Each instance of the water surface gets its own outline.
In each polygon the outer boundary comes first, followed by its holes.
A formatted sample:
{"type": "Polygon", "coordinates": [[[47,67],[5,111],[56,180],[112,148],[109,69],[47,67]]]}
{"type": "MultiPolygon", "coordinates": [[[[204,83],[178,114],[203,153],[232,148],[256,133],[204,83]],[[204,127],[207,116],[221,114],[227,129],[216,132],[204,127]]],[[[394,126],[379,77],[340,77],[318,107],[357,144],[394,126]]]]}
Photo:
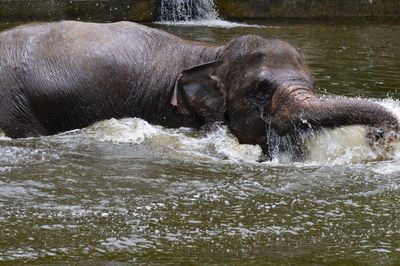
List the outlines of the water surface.
{"type": "MultiPolygon", "coordinates": [[[[0,135],[0,264],[61,264],[96,265],[100,264],[125,265],[133,263],[156,264],[281,264],[304,265],[314,264],[349,265],[392,265],[400,263],[400,149],[395,145],[389,150],[373,150],[365,143],[363,127],[349,127],[323,133],[310,141],[306,161],[294,163],[286,161],[284,156],[272,162],[256,163],[261,150],[256,146],[242,145],[222,126],[209,131],[194,131],[190,129],[167,129],[151,125],[139,118],[103,121],[86,129],[49,137],[13,140],[0,135]]],[[[236,36],[247,34],[256,34],[270,38],[281,38],[301,48],[317,81],[317,93],[323,97],[341,96],[366,98],[384,105],[400,115],[399,89],[400,63],[400,25],[342,23],[257,23],[264,27],[244,27],[226,28],[153,25],[188,39],[224,44],[236,36]]]]}

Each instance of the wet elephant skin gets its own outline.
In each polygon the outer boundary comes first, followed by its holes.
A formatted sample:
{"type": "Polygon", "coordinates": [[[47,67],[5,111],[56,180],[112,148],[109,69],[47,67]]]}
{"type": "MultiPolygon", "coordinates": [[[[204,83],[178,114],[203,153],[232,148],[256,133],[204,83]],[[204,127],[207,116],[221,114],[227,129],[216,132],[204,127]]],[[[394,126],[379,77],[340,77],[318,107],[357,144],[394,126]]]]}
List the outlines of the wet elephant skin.
{"type": "Polygon", "coordinates": [[[304,62],[302,52],[282,40],[269,40],[253,35],[241,36],[220,47],[202,43],[187,41],[162,31],[130,22],[102,24],[65,21],[62,22],[26,25],[0,33],[0,128],[10,137],[15,138],[48,135],[88,126],[95,122],[111,118],[138,117],[166,127],[191,127],[196,128],[217,122],[226,124],[241,143],[260,145],[267,156],[271,153],[271,136],[288,136],[304,130],[355,124],[362,124],[379,128],[381,133],[399,129],[397,118],[382,106],[365,100],[332,99],[323,101],[314,95],[314,79],[304,62]]]}

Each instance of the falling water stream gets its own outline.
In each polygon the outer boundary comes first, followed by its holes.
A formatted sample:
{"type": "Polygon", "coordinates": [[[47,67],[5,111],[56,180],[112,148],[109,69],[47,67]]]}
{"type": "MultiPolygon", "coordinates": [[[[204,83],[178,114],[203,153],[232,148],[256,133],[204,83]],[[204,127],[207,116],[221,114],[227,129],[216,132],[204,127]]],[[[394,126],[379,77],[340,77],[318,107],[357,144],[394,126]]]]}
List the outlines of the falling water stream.
{"type": "Polygon", "coordinates": [[[223,20],[219,16],[214,0],[160,0],[160,9],[159,24],[182,26],[193,26],[216,27],[226,28],[241,27],[262,27],[259,25],[231,22],[223,20]]]}
{"type": "MultiPolygon", "coordinates": [[[[0,265],[42,264],[53,265],[209,264],[314,265],[399,265],[400,259],[400,149],[397,142],[385,149],[372,149],[365,141],[365,127],[355,126],[324,131],[305,142],[307,152],[304,161],[293,162],[283,153],[270,162],[257,163],[261,150],[258,146],[241,145],[224,125],[211,130],[167,129],[136,118],[103,121],[84,129],[47,137],[12,140],[0,134],[0,265]]],[[[367,99],[383,105],[400,117],[400,82],[400,26],[383,24],[333,23],[270,23],[259,21],[263,28],[217,28],[206,26],[173,26],[158,24],[150,25],[167,30],[184,38],[220,45],[239,35],[257,34],[267,38],[281,38],[303,49],[307,62],[317,81],[317,94],[321,97],[353,97],[367,99]]]]}
{"type": "Polygon", "coordinates": [[[204,20],[215,20],[219,19],[218,13],[215,8],[214,0],[161,0],[160,5],[160,21],[169,21],[176,22],[181,21],[204,20]]]}

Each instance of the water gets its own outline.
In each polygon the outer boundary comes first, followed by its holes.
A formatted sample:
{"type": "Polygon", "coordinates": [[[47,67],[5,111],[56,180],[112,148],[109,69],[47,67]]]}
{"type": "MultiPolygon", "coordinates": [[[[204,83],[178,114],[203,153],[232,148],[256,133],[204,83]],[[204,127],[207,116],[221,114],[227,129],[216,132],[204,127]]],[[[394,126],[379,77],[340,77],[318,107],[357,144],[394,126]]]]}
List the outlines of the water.
{"type": "Polygon", "coordinates": [[[242,27],[260,27],[259,25],[255,25],[225,21],[221,19],[219,15],[213,0],[162,0],[160,3],[160,16],[158,24],[170,25],[187,26],[219,27],[225,28],[242,27]]]}
{"type": "Polygon", "coordinates": [[[179,21],[202,20],[215,20],[219,19],[219,15],[215,8],[214,0],[164,0],[160,2],[160,21],[171,21],[175,22],[179,21]]]}
{"type": "MultiPolygon", "coordinates": [[[[223,127],[217,127],[210,131],[194,131],[190,129],[166,129],[135,118],[103,121],[85,129],[48,137],[12,140],[0,135],[0,264],[9,265],[27,264],[72,265],[190,264],[335,265],[396,265],[400,263],[400,212],[398,205],[400,198],[400,149],[395,145],[387,150],[373,150],[364,142],[365,127],[354,126],[324,132],[309,141],[306,161],[294,163],[286,161],[284,156],[271,162],[256,163],[260,150],[257,146],[239,145],[234,137],[223,127]]],[[[220,28],[153,25],[189,39],[221,44],[236,36],[250,33],[273,38],[282,38],[303,49],[310,67],[315,74],[318,94],[323,98],[337,95],[366,98],[384,105],[400,116],[399,88],[400,61],[400,25],[340,23],[279,23],[269,24],[259,21],[263,28],[220,28]]]]}

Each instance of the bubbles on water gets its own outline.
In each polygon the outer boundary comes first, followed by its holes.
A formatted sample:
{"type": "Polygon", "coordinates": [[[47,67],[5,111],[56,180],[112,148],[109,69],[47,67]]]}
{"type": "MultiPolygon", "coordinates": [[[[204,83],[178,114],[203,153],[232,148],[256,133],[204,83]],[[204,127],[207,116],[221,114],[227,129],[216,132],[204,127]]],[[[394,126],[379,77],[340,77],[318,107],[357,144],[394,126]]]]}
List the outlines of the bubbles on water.
{"type": "Polygon", "coordinates": [[[3,167],[10,166],[23,165],[29,163],[40,163],[45,162],[51,160],[59,159],[59,155],[49,153],[49,152],[43,149],[39,149],[29,148],[14,146],[0,146],[0,166],[3,167]]]}
{"type": "MultiPolygon", "coordinates": [[[[377,174],[390,175],[399,174],[400,172],[400,167],[399,163],[395,162],[392,160],[390,161],[379,162],[381,163],[377,165],[372,165],[370,166],[372,171],[376,172],[377,174]]],[[[398,153],[397,156],[399,156],[398,153]]]]}

